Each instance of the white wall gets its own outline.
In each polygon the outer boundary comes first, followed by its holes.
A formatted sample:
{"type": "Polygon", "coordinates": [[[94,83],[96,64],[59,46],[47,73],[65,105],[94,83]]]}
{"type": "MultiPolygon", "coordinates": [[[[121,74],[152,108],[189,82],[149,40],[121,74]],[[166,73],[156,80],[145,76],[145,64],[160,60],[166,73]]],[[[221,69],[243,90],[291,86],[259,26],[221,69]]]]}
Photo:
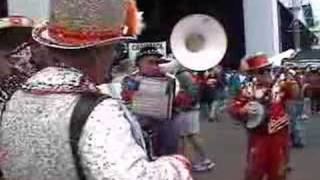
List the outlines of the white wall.
{"type": "Polygon", "coordinates": [[[277,0],[243,0],[244,13],[245,27],[245,35],[246,53],[250,55],[257,52],[262,52],[266,53],[271,56],[279,53],[280,48],[279,41],[279,28],[278,13],[278,9],[277,0]]]}
{"type": "Polygon", "coordinates": [[[8,4],[9,8],[8,7],[9,13],[9,15],[19,15],[26,16],[35,20],[36,21],[41,21],[48,18],[49,16],[49,0],[8,0],[8,4]]]}

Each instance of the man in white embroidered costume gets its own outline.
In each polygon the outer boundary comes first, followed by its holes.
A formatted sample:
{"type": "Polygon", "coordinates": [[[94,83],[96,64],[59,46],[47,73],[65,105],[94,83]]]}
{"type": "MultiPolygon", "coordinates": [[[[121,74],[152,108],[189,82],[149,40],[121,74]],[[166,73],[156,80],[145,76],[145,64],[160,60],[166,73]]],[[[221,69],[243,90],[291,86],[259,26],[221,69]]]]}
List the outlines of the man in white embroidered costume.
{"type": "MultiPolygon", "coordinates": [[[[10,16],[8,17],[4,17],[0,19],[0,112],[2,112],[5,104],[10,98],[15,91],[18,90],[25,81],[40,68],[44,66],[47,63],[39,63],[38,59],[44,54],[40,45],[31,40],[31,34],[33,23],[33,21],[27,17],[21,16],[10,16]]],[[[3,156],[7,153],[0,149],[0,163],[3,156]]],[[[1,170],[0,172],[0,177],[2,177],[1,170]]]]}
{"type": "Polygon", "coordinates": [[[110,98],[104,99],[94,107],[81,130],[80,136],[76,145],[78,149],[74,152],[73,141],[70,137],[74,129],[70,128],[81,98],[87,94],[100,94],[96,84],[102,83],[112,66],[112,44],[119,40],[129,38],[137,33],[137,9],[134,1],[130,0],[67,0],[51,0],[51,14],[49,22],[41,24],[33,30],[33,38],[48,48],[50,58],[62,66],[45,68],[28,79],[21,89],[15,93],[7,103],[6,108],[2,116],[0,135],[0,148],[7,151],[6,161],[1,162],[0,167],[6,179],[33,180],[49,180],[106,179],[131,180],[186,180],[192,179],[189,170],[189,161],[183,157],[178,155],[161,157],[154,161],[148,160],[140,128],[138,124],[118,101],[110,98]],[[78,164],[74,157],[79,157],[78,164]],[[79,165],[83,171],[79,172],[79,165]],[[125,28],[128,33],[123,33],[125,28]]]}
{"type": "Polygon", "coordinates": [[[8,100],[13,93],[19,88],[22,82],[23,82],[35,72],[37,71],[37,66],[36,68],[35,63],[31,63],[31,59],[32,55],[31,48],[35,43],[29,41],[31,38],[31,32],[33,24],[32,20],[26,17],[18,16],[12,16],[10,17],[5,17],[0,19],[0,104],[1,104],[8,100]]]}

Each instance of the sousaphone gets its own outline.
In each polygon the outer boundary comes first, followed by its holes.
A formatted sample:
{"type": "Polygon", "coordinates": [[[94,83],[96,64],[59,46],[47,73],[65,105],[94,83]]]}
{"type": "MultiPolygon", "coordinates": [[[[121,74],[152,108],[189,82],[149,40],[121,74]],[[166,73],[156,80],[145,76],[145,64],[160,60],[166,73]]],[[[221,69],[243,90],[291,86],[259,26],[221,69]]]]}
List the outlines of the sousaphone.
{"type": "Polygon", "coordinates": [[[223,27],[216,19],[210,16],[202,14],[193,14],[185,17],[176,24],[171,35],[170,40],[172,51],[175,57],[179,62],[183,66],[189,69],[196,71],[202,71],[207,70],[219,64],[223,58],[227,50],[227,36],[223,27]]]}

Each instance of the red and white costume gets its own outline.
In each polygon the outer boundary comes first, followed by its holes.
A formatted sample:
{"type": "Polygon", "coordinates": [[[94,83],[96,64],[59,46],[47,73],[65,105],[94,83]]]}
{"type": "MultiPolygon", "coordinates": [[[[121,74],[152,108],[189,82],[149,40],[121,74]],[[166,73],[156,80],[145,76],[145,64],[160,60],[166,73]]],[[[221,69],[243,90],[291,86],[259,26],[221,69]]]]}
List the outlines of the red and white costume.
{"type": "MultiPolygon", "coordinates": [[[[289,135],[288,128],[289,120],[285,110],[286,92],[283,88],[283,83],[280,81],[276,82],[272,85],[268,84],[262,84],[254,81],[245,84],[239,93],[232,101],[229,106],[229,112],[238,120],[244,123],[248,123],[250,111],[246,106],[253,102],[257,102],[264,106],[264,112],[262,116],[263,120],[261,124],[255,128],[251,129],[248,128],[248,151],[247,160],[248,162],[246,174],[246,180],[261,180],[265,177],[269,180],[285,180],[285,169],[288,159],[288,141],[289,135]]],[[[245,60],[246,67],[245,70],[255,70],[270,65],[266,56],[255,56],[245,60]]]]}

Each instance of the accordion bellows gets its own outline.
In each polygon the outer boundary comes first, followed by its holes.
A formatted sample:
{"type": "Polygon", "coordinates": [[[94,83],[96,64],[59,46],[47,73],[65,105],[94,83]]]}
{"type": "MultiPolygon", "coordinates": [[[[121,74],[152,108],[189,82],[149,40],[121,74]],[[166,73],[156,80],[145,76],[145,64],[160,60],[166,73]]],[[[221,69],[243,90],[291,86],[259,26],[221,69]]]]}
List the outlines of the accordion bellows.
{"type": "Polygon", "coordinates": [[[175,89],[175,81],[170,79],[164,78],[142,78],[140,82],[139,89],[133,98],[132,105],[132,109],[135,114],[160,120],[172,119],[172,107],[175,89]]]}

